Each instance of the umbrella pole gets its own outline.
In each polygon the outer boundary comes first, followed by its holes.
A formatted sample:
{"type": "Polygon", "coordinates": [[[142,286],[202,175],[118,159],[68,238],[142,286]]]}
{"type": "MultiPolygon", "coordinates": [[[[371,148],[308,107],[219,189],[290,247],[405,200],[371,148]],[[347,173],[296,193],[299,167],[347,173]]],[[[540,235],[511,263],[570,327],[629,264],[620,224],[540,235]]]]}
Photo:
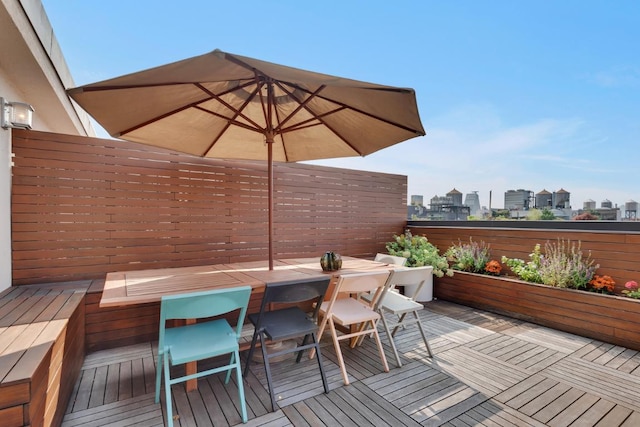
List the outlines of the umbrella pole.
{"type": "Polygon", "coordinates": [[[268,240],[269,262],[269,270],[273,270],[273,155],[272,151],[273,141],[273,136],[267,137],[268,153],[268,240]]]}
{"type": "Polygon", "coordinates": [[[272,109],[274,104],[273,91],[273,82],[271,79],[267,79],[267,90],[266,121],[265,137],[268,148],[268,231],[269,270],[273,270],[273,186],[273,151],[274,135],[272,118],[272,109]]]}

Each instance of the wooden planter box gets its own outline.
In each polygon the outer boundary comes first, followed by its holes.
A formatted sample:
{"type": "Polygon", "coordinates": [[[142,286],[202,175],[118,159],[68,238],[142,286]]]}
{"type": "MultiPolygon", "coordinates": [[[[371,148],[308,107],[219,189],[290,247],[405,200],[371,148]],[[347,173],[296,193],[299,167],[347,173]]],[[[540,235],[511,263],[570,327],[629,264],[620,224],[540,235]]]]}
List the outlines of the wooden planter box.
{"type": "Polygon", "coordinates": [[[537,324],[637,350],[640,350],[640,301],[628,298],[553,287],[530,283],[511,278],[489,276],[463,272],[456,272],[453,277],[434,278],[434,297],[441,299],[505,315],[537,324]]]}

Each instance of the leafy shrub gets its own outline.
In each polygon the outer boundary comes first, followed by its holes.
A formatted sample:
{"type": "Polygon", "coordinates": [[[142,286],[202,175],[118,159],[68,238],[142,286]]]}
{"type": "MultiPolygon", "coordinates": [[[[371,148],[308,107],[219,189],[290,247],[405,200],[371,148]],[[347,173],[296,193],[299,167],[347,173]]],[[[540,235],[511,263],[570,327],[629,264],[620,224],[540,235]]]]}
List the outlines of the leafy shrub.
{"type": "Polygon", "coordinates": [[[453,270],[450,269],[446,257],[440,255],[437,247],[428,241],[427,236],[413,236],[408,229],[403,235],[394,235],[394,240],[385,244],[389,255],[399,256],[407,258],[406,265],[410,267],[433,266],[433,274],[438,277],[442,277],[446,274],[448,276],[453,276],[453,270]]]}
{"type": "Polygon", "coordinates": [[[542,256],[541,251],[540,244],[536,244],[533,252],[529,255],[530,261],[526,262],[522,259],[502,257],[501,261],[509,267],[512,272],[522,280],[535,283],[542,283],[542,279],[540,273],[540,269],[542,256]]]}

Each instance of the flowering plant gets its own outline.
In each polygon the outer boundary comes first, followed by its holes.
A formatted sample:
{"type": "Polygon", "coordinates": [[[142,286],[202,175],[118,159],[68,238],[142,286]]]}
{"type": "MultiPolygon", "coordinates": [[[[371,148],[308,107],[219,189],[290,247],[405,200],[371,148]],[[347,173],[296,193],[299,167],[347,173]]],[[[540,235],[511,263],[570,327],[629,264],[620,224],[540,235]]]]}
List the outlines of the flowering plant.
{"type": "Polygon", "coordinates": [[[625,289],[620,292],[626,296],[632,298],[636,298],[636,299],[640,298],[640,293],[639,286],[637,282],[632,280],[633,281],[627,281],[625,284],[625,289]]]}
{"type": "Polygon", "coordinates": [[[437,247],[428,241],[427,236],[413,236],[408,229],[403,235],[394,235],[394,240],[385,244],[389,255],[399,256],[407,258],[407,267],[433,266],[433,273],[436,277],[453,276],[453,270],[450,269],[446,257],[440,255],[437,247]]]}
{"type": "Polygon", "coordinates": [[[463,243],[460,241],[448,248],[444,255],[451,264],[451,267],[455,270],[477,273],[484,273],[486,264],[490,261],[490,251],[489,246],[482,241],[480,243],[473,241],[471,237],[468,243],[463,243]]]}
{"type": "Polygon", "coordinates": [[[606,275],[595,275],[589,283],[589,284],[594,292],[612,294],[614,290],[615,282],[610,276],[606,275]]]}
{"type": "Polygon", "coordinates": [[[486,263],[484,270],[487,273],[485,274],[499,276],[501,272],[502,268],[500,264],[497,260],[491,260],[486,263]]]}
{"type": "Polygon", "coordinates": [[[576,243],[559,239],[556,243],[546,242],[544,254],[542,253],[540,245],[536,244],[533,252],[529,255],[531,260],[527,263],[519,259],[510,259],[503,256],[502,261],[519,277],[523,280],[563,288],[586,289],[593,277],[595,271],[599,266],[591,258],[591,254],[584,255],[580,248],[580,242],[576,243]]]}

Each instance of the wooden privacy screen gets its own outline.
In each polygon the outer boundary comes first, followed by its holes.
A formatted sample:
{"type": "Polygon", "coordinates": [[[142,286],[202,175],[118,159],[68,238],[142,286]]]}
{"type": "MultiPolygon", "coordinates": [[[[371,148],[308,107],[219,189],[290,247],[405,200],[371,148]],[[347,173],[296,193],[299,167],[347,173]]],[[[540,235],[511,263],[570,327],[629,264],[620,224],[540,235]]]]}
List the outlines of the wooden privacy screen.
{"type": "MultiPolygon", "coordinates": [[[[18,130],[13,132],[12,235],[13,285],[99,278],[112,271],[185,266],[266,259],[268,255],[266,162],[225,161],[199,158],[130,142],[18,130]]],[[[384,244],[406,225],[406,176],[288,163],[275,163],[274,168],[274,257],[319,256],[329,249],[350,256],[367,257],[384,250],[384,244]]]]}

